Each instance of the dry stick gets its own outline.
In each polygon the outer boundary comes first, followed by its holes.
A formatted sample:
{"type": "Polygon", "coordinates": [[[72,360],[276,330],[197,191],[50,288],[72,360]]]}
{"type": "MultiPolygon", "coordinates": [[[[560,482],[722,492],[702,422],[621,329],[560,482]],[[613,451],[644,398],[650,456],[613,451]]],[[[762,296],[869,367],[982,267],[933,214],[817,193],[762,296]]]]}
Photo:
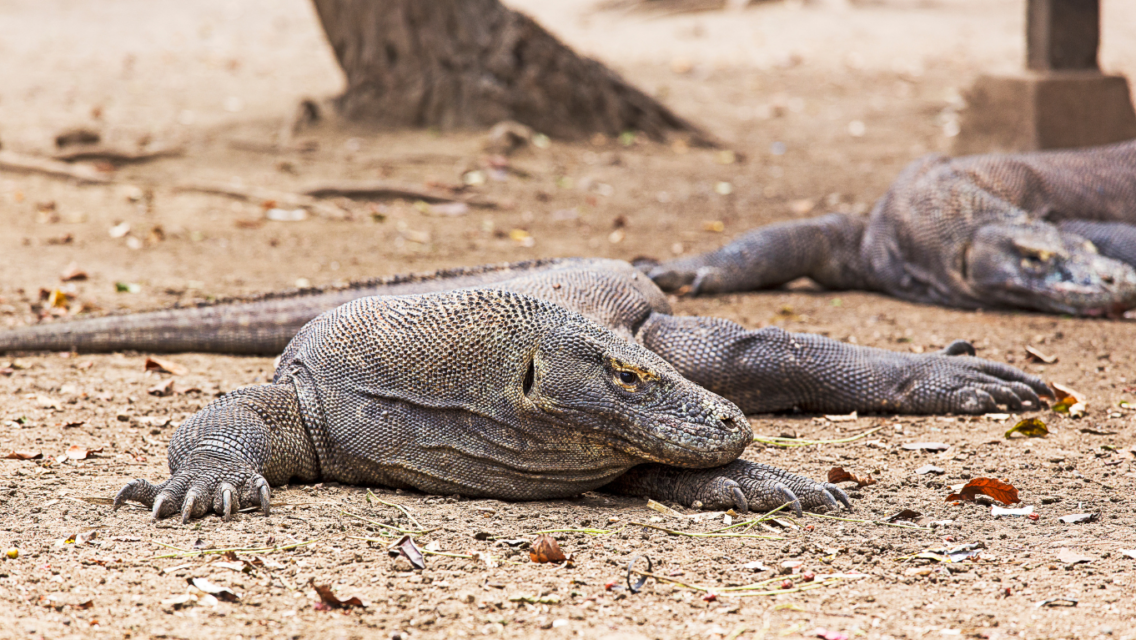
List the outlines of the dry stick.
{"type": "Polygon", "coordinates": [[[302,195],[318,198],[341,197],[365,199],[400,199],[419,200],[429,203],[446,203],[461,202],[474,207],[497,208],[498,204],[493,201],[472,196],[463,197],[446,195],[435,191],[429,191],[405,185],[398,185],[382,181],[341,181],[313,185],[301,191],[302,195]]]}
{"type": "Polygon", "coordinates": [[[881,520],[869,520],[845,518],[820,514],[809,512],[805,512],[806,515],[827,519],[849,522],[862,523],[867,523],[898,528],[925,531],[934,531],[929,527],[922,527],[915,525],[908,525],[897,523],[893,523],[881,520]]]}
{"type": "Polygon", "coordinates": [[[807,440],[795,438],[786,438],[774,436],[754,436],[753,441],[776,446],[785,447],[791,447],[808,446],[824,444],[838,444],[851,442],[862,438],[872,434],[884,428],[880,426],[848,438],[832,440],[807,440]]]}
{"type": "Polygon", "coordinates": [[[287,206],[308,209],[322,216],[332,219],[343,219],[346,215],[338,208],[306,195],[257,187],[249,187],[223,182],[191,182],[177,185],[171,188],[176,192],[192,192],[230,197],[236,199],[260,204],[269,201],[277,202],[281,206],[287,206]]]}
{"type": "Polygon", "coordinates": [[[728,587],[720,589],[714,589],[698,585],[686,584],[668,577],[648,572],[634,570],[629,573],[656,579],[658,581],[670,583],[680,587],[726,597],[750,597],[783,594],[801,592],[842,582],[843,578],[825,578],[813,583],[794,588],[746,593],[736,593],[740,591],[744,591],[756,588],[784,578],[778,577],[741,587],[728,587]]]}
{"type": "Polygon", "coordinates": [[[419,536],[427,534],[440,529],[440,527],[427,530],[409,530],[399,527],[382,523],[365,517],[342,510],[339,510],[341,514],[356,518],[373,525],[398,532],[405,535],[419,536]]]}
{"type": "Polygon", "coordinates": [[[280,546],[266,547],[239,547],[219,549],[195,550],[190,550],[157,541],[150,541],[157,545],[179,551],[178,553],[155,556],[148,559],[155,559],[193,557],[212,554],[235,553],[259,553],[264,554],[290,550],[317,542],[321,539],[317,538],[309,541],[280,546]]]}
{"type": "Polygon", "coordinates": [[[88,166],[72,166],[66,163],[54,160],[21,154],[10,151],[0,151],[0,170],[22,173],[33,173],[72,180],[82,184],[110,184],[114,181],[106,176],[100,175],[92,168],[88,166]]]}
{"type": "Polygon", "coordinates": [[[737,523],[718,529],[707,532],[705,533],[718,533],[743,526],[748,525],[747,530],[758,523],[770,520],[772,515],[784,509],[790,505],[790,503],[785,503],[780,506],[755,519],[737,523]]]}
{"type": "MultiPolygon", "coordinates": [[[[426,549],[419,549],[424,554],[466,559],[474,559],[474,556],[470,555],[435,551],[426,549]]],[[[358,536],[347,536],[348,539],[352,539],[370,542],[389,544],[388,540],[358,536]]]]}
{"type": "Polygon", "coordinates": [[[536,531],[530,535],[541,535],[553,533],[583,533],[588,535],[601,536],[609,535],[620,532],[629,525],[625,525],[617,529],[610,530],[583,528],[551,529],[536,531]]]}
{"type": "Polygon", "coordinates": [[[752,534],[714,533],[699,533],[685,532],[669,529],[651,524],[636,522],[630,522],[629,525],[640,526],[662,531],[672,535],[676,535],[699,538],[745,538],[771,540],[784,540],[785,538],[778,536],[767,536],[752,534]]]}
{"type": "Polygon", "coordinates": [[[367,491],[366,497],[369,501],[373,499],[385,505],[397,508],[419,529],[423,529],[423,527],[410,513],[404,506],[397,504],[388,502],[378,498],[369,488],[367,491]]]}

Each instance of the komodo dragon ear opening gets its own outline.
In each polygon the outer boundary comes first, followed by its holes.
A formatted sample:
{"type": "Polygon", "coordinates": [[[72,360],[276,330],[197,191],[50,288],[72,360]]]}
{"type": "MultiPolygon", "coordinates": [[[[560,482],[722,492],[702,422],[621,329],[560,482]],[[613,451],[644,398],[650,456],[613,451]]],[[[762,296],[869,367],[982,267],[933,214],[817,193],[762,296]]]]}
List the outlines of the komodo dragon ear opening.
{"type": "Polygon", "coordinates": [[[522,382],[522,392],[527,397],[529,396],[535,381],[535,358],[529,360],[528,366],[522,382]]]}

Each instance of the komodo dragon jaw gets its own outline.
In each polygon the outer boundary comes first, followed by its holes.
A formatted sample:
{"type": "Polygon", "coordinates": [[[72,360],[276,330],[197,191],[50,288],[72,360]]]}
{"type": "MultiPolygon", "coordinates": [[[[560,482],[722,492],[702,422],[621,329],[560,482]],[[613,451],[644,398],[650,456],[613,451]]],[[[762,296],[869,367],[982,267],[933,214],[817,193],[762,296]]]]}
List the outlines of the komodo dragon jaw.
{"type": "Polygon", "coordinates": [[[1035,309],[1039,311],[1088,317],[1119,316],[1136,305],[1136,269],[1120,261],[1101,256],[1091,242],[1077,235],[1061,231],[1049,222],[1026,222],[987,225],[977,230],[972,245],[962,252],[962,275],[980,306],[1035,309]]]}

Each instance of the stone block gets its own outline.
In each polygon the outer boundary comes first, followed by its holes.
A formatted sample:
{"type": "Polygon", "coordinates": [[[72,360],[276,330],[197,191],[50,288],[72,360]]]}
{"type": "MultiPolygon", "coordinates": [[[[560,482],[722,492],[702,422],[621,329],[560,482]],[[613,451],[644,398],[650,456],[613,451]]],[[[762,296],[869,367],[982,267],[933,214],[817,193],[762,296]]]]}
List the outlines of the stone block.
{"type": "Polygon", "coordinates": [[[1016,152],[1101,145],[1136,138],[1136,119],[1126,79],[1122,76],[1104,74],[1094,70],[1033,72],[1027,71],[1011,75],[981,75],[966,94],[967,106],[960,115],[960,130],[951,151],[957,155],[996,152],[1016,152]]]}

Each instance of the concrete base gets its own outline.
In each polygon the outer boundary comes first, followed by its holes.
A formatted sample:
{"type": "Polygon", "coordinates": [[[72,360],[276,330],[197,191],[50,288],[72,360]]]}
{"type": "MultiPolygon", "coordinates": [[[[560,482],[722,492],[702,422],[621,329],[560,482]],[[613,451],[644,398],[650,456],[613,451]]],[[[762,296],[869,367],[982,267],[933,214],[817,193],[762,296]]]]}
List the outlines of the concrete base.
{"type": "Polygon", "coordinates": [[[1122,76],[1107,75],[1095,71],[1078,71],[1025,72],[1009,76],[980,76],[966,95],[968,107],[960,114],[960,132],[954,141],[953,154],[960,155],[995,152],[1016,152],[1100,145],[1136,138],[1136,119],[1126,79],[1122,76]]]}

